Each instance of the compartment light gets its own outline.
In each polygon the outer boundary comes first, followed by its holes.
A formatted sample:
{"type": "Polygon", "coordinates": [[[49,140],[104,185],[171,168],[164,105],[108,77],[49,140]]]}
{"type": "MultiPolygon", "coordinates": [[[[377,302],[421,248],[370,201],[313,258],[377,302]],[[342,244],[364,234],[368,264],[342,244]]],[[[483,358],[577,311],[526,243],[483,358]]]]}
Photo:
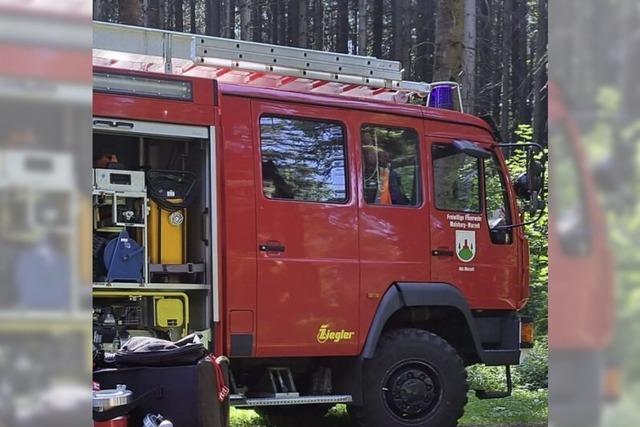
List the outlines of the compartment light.
{"type": "Polygon", "coordinates": [[[182,100],[192,100],[192,86],[190,82],[177,80],[167,80],[110,73],[93,73],[93,87],[94,91],[99,92],[155,97],[182,100]]]}

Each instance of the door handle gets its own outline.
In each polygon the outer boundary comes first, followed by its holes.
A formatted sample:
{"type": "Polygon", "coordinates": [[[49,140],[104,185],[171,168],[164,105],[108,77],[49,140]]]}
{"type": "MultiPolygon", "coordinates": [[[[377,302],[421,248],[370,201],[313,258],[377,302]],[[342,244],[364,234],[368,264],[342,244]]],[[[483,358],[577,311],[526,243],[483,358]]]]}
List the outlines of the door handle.
{"type": "Polygon", "coordinates": [[[259,245],[259,250],[263,252],[278,252],[280,253],[285,252],[285,246],[280,242],[267,242],[259,245]]]}
{"type": "Polygon", "coordinates": [[[447,248],[441,248],[433,250],[432,251],[432,255],[435,256],[450,256],[450,257],[454,256],[454,251],[451,250],[447,248]]]}
{"type": "Polygon", "coordinates": [[[106,120],[97,120],[99,119],[93,120],[93,126],[98,126],[116,128],[125,128],[132,129],[134,128],[134,124],[129,122],[118,121],[106,120]]]}

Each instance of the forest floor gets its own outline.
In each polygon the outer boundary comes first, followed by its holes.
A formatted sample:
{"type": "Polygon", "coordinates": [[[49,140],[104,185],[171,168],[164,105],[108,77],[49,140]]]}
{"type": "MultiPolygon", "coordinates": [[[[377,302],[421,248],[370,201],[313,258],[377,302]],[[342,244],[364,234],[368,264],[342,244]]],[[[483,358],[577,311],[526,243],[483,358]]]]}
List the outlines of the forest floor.
{"type": "MultiPolygon", "coordinates": [[[[474,395],[470,394],[469,403],[466,408],[465,415],[460,423],[460,427],[540,427],[547,426],[547,398],[549,393],[545,390],[535,391],[515,390],[511,397],[497,400],[478,400],[474,395]]],[[[230,427],[265,427],[265,423],[255,411],[232,409],[230,427]]],[[[323,427],[352,427],[344,405],[339,405],[326,416],[323,423],[323,427]]]]}

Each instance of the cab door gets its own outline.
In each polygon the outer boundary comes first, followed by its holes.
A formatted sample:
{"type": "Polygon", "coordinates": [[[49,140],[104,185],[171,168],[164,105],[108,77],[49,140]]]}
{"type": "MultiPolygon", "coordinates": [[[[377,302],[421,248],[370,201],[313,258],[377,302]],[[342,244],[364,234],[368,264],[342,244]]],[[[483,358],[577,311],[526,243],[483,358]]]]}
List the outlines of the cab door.
{"type": "Polygon", "coordinates": [[[361,330],[368,331],[381,299],[394,282],[425,282],[428,278],[429,263],[426,257],[429,247],[428,203],[425,203],[424,186],[426,172],[423,166],[425,151],[421,138],[422,120],[418,118],[387,114],[373,114],[369,112],[356,112],[352,121],[353,134],[357,135],[358,146],[359,236],[359,246],[361,266],[360,279],[361,284],[360,299],[361,330]]]}
{"type": "Polygon", "coordinates": [[[519,263],[520,245],[513,237],[519,237],[515,230],[502,228],[514,224],[514,207],[506,189],[509,182],[500,155],[486,145],[470,142],[485,151],[486,158],[481,158],[459,151],[454,145],[455,138],[436,138],[430,140],[430,164],[432,172],[432,200],[431,221],[432,229],[431,264],[433,281],[449,283],[460,289],[474,308],[495,309],[514,309],[520,302],[522,277],[519,263]]]}
{"type": "Polygon", "coordinates": [[[252,101],[252,116],[255,127],[254,140],[256,149],[257,263],[257,356],[355,355],[358,336],[358,302],[359,276],[356,199],[351,172],[355,169],[348,155],[352,150],[350,136],[344,121],[348,112],[323,107],[258,101],[252,101]]]}

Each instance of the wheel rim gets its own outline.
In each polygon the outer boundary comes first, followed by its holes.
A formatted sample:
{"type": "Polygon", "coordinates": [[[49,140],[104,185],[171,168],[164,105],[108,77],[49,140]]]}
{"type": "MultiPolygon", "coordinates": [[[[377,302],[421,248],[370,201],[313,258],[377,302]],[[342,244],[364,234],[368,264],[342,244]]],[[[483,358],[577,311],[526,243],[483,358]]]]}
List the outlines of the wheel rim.
{"type": "Polygon", "coordinates": [[[417,360],[401,361],[388,370],[382,382],[383,401],[393,415],[405,421],[421,421],[431,415],[441,400],[442,388],[439,374],[426,362],[417,360]]]}

